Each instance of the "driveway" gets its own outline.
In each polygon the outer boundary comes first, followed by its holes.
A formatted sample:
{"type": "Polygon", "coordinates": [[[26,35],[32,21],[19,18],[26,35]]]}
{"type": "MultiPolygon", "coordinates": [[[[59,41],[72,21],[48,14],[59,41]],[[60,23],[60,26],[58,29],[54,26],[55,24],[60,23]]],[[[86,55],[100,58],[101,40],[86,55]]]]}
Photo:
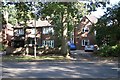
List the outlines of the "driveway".
{"type": "Polygon", "coordinates": [[[71,57],[77,60],[86,61],[95,61],[99,60],[99,59],[93,56],[93,54],[92,56],[93,52],[86,52],[83,50],[72,50],[71,52],[70,50],[71,56],[71,57]]]}

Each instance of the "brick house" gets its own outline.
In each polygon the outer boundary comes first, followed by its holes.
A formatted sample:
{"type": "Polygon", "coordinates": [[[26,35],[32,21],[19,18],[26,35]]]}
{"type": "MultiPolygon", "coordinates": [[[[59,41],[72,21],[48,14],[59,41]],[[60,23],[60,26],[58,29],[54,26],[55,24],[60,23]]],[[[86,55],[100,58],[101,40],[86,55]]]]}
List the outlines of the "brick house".
{"type": "Polygon", "coordinates": [[[91,29],[94,24],[97,23],[98,20],[95,16],[91,15],[86,15],[88,16],[84,16],[81,20],[80,24],[78,24],[78,25],[74,30],[74,42],[78,50],[79,49],[84,49],[85,45],[94,45],[95,43],[95,34],[91,33],[90,32],[91,29]]]}
{"type": "MultiPolygon", "coordinates": [[[[45,21],[39,20],[37,20],[36,23],[36,27],[34,27],[35,23],[34,19],[33,21],[32,19],[30,22],[29,20],[27,27],[25,27],[21,24],[15,26],[10,30],[12,31],[14,35],[13,36],[10,40],[11,40],[11,46],[14,48],[25,48],[27,46],[31,47],[33,50],[33,46],[35,42],[34,40],[35,36],[35,32],[36,32],[36,36],[37,46],[40,47],[49,46],[47,47],[53,48],[57,47],[57,43],[59,42],[56,42],[54,30],[54,26],[49,23],[48,21],[44,20],[45,21]]],[[[86,15],[88,16],[84,16],[81,20],[80,24],[76,27],[75,27],[74,31],[74,35],[72,35],[75,44],[78,50],[79,49],[84,49],[84,46],[87,45],[94,45],[95,43],[95,39],[94,34],[90,33],[90,30],[92,26],[96,23],[97,23],[97,18],[92,15],[86,15]]]]}
{"type": "Polygon", "coordinates": [[[37,45],[38,47],[42,47],[47,45],[48,47],[53,48],[55,47],[54,36],[54,31],[53,27],[54,29],[53,25],[51,25],[48,21],[44,20],[46,21],[37,20],[36,23],[36,27],[34,27],[34,22],[36,21],[33,20],[29,21],[29,22],[26,28],[25,27],[21,25],[17,25],[17,26],[12,28],[14,28],[14,33],[13,46],[16,47],[25,47],[25,44],[27,44],[27,46],[32,47],[33,47],[33,46],[35,43],[34,39],[35,37],[35,32],[36,34],[36,39],[37,45]]]}

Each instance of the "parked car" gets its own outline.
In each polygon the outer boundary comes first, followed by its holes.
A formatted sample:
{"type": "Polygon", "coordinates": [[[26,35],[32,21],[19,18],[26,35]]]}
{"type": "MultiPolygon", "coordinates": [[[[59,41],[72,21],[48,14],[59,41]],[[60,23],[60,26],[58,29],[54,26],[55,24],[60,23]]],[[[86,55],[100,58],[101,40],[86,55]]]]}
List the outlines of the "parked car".
{"type": "Polygon", "coordinates": [[[85,52],[88,51],[94,51],[94,45],[86,45],[84,48],[85,52]]]}
{"type": "Polygon", "coordinates": [[[71,51],[72,50],[76,50],[76,47],[74,43],[68,43],[68,45],[71,51]]]}

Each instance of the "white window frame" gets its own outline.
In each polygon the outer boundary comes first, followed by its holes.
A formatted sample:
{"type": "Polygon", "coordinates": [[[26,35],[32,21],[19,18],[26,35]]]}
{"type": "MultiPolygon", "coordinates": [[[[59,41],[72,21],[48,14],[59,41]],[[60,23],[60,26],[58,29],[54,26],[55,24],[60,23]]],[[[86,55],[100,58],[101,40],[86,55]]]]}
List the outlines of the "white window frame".
{"type": "Polygon", "coordinates": [[[31,34],[34,35],[35,35],[35,28],[32,28],[31,30],[31,34]]]}
{"type": "Polygon", "coordinates": [[[86,30],[88,30],[87,32],[89,32],[89,29],[88,27],[84,27],[83,29],[82,27],[82,32],[86,32],[86,30]]]}
{"type": "Polygon", "coordinates": [[[54,30],[53,27],[44,27],[42,31],[43,34],[49,34],[51,31],[53,35],[54,34],[54,30]]]}
{"type": "Polygon", "coordinates": [[[81,44],[82,42],[82,46],[87,46],[85,45],[86,41],[88,46],[90,44],[90,41],[87,39],[83,39],[85,40],[82,40],[81,44]]]}
{"type": "Polygon", "coordinates": [[[42,46],[47,46],[53,48],[54,48],[54,40],[43,40],[42,42],[42,46]]]}
{"type": "Polygon", "coordinates": [[[24,30],[22,29],[17,29],[15,33],[16,36],[24,35],[24,30]]]}

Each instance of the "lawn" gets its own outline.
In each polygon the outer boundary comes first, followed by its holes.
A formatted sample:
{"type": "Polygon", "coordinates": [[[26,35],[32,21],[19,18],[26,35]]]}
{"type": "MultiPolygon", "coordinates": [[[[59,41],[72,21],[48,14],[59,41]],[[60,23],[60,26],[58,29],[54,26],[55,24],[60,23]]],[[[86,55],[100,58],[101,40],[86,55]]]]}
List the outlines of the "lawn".
{"type": "Polygon", "coordinates": [[[35,57],[30,55],[26,56],[22,56],[14,55],[6,55],[2,57],[2,60],[3,62],[8,61],[19,61],[17,62],[22,61],[31,61],[44,60],[65,60],[65,57],[61,56],[57,56],[55,55],[53,56],[49,55],[45,56],[37,56],[35,59],[35,57]]]}

